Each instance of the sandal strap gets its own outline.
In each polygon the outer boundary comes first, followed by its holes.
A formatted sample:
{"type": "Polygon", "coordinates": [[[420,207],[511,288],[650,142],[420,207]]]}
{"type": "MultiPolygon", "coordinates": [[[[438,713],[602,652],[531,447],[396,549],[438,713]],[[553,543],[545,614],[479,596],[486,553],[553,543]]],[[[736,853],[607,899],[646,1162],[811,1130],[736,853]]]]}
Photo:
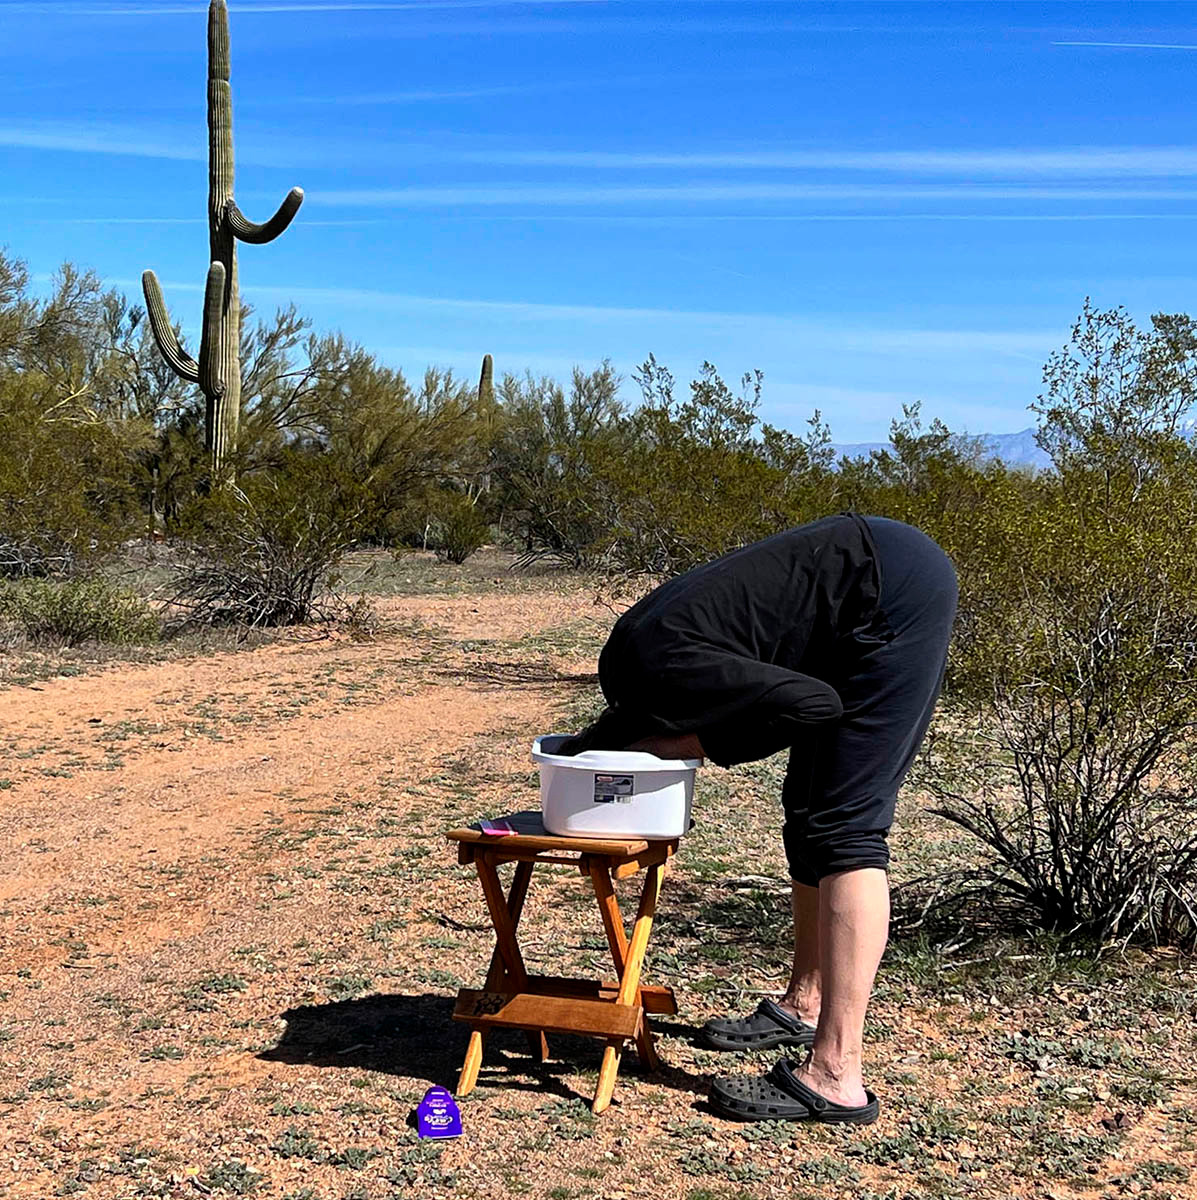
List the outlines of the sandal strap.
{"type": "MultiPolygon", "coordinates": [[[[848,1113],[860,1111],[858,1107],[841,1105],[818,1094],[794,1074],[794,1064],[789,1060],[783,1058],[776,1063],[767,1076],[775,1085],[816,1114],[832,1112],[848,1113]]],[[[866,1091],[868,1101],[863,1108],[867,1108],[873,1102],[874,1096],[866,1091]]]]}
{"type": "Polygon", "coordinates": [[[775,1001],[770,998],[764,998],[758,1006],[757,1012],[781,1027],[794,1034],[799,1034],[809,1031],[812,1027],[783,1008],[775,1001]]]}

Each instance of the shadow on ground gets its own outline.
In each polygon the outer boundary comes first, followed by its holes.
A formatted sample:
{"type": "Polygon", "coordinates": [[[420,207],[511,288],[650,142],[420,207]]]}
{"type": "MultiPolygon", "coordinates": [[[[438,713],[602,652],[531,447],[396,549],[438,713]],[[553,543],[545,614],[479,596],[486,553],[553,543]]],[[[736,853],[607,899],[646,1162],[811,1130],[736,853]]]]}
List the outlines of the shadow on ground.
{"type": "MultiPolygon", "coordinates": [[[[379,1072],[454,1089],[466,1050],[468,1028],[452,1020],[453,998],[441,995],[384,994],[294,1008],[281,1014],[288,1025],[277,1046],[258,1055],[264,1061],[379,1072]]],[[[528,1055],[522,1033],[503,1031],[489,1035],[479,1084],[572,1099],[582,1097],[588,1101],[604,1046],[596,1039],[549,1035],[551,1060],[539,1064],[528,1055]],[[583,1074],[581,1086],[575,1089],[565,1078],[583,1074]]],[[[663,1063],[651,1076],[653,1083],[705,1097],[709,1079],[693,1075],[663,1063]]],[[[664,1037],[690,1041],[699,1032],[684,1023],[657,1019],[653,1025],[664,1037]]],[[[625,1052],[620,1075],[643,1076],[633,1049],[625,1052]]]]}

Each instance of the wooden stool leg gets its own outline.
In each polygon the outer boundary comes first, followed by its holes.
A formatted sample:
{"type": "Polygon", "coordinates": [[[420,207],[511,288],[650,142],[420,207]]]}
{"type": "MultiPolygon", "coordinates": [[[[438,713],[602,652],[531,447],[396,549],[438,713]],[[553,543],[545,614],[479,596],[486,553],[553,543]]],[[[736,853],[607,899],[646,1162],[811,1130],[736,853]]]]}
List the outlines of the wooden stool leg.
{"type": "MultiPolygon", "coordinates": [[[[495,864],[489,855],[480,855],[477,860],[478,873],[496,934],[496,950],[505,972],[504,978],[511,984],[514,990],[521,991],[527,986],[527,975],[516,938],[516,924],[504,894],[495,864]]],[[[517,873],[525,864],[521,863],[517,865],[517,873]]]]}
{"type": "MultiPolygon", "coordinates": [[[[636,1000],[641,970],[664,875],[665,865],[661,862],[648,867],[637,916],[626,954],[617,1001],[619,1005],[631,1006],[636,1000]]],[[[610,1104],[618,1071],[622,1048],[622,1041],[612,1039],[605,1048],[592,1110],[597,1114],[603,1112],[610,1104]]]]}
{"type": "MultiPolygon", "coordinates": [[[[521,915],[533,868],[533,862],[523,861],[517,863],[510,891],[504,901],[496,870],[487,856],[481,855],[476,861],[493,922],[498,930],[498,922],[495,918],[487,879],[483,874],[483,861],[487,864],[494,888],[498,890],[498,900],[508,915],[512,942],[521,915]]],[[[457,1095],[464,1098],[476,1085],[485,1046],[485,1035],[479,1028],[471,1031],[466,1057],[458,1082],[457,1095]]],[[[486,978],[486,990],[495,990],[507,975],[501,945],[501,938],[496,944],[486,978]]],[[[543,1035],[530,1032],[528,1038],[533,1053],[542,1062],[548,1053],[547,1042],[543,1035]]],[[[522,970],[522,959],[516,946],[515,952],[522,970]]]]}
{"type": "MultiPolygon", "coordinates": [[[[590,873],[618,978],[622,979],[625,969],[628,943],[609,868],[597,859],[592,859],[590,863],[590,873]]],[[[646,1016],[642,1023],[642,1029],[636,1040],[639,1059],[646,1070],[655,1070],[659,1064],[654,1045],[652,1032],[646,1016]]]]}
{"type": "Polygon", "coordinates": [[[483,1057],[485,1041],[484,1035],[480,1029],[473,1029],[470,1034],[466,1057],[460,1074],[456,1092],[458,1097],[465,1097],[472,1091],[476,1084],[483,1057]]]}

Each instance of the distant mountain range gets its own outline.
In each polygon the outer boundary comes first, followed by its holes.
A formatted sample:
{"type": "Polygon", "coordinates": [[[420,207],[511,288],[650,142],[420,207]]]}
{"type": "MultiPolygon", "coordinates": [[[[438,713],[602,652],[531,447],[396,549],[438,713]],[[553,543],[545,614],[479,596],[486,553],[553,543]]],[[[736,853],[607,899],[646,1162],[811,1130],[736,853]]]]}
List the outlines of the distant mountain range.
{"type": "MultiPolygon", "coordinates": [[[[1051,466],[1050,457],[1036,444],[1034,428],[1028,428],[1018,432],[1007,434],[986,434],[976,435],[984,446],[987,457],[1001,460],[1010,466],[1042,469],[1051,466]]],[[[840,444],[834,447],[837,455],[851,458],[866,457],[873,451],[892,448],[888,442],[840,444]]]]}

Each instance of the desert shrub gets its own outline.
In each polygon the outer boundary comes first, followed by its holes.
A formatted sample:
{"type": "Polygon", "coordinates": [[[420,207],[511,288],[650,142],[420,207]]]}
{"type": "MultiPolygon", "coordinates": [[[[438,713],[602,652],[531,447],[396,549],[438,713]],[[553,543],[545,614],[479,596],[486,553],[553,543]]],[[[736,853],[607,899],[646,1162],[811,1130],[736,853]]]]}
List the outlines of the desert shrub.
{"type": "Polygon", "coordinates": [[[42,296],[31,295],[26,267],[0,253],[0,577],[63,575],[95,564],[127,537],[144,529],[139,507],[148,494],[145,454],[153,443],[155,422],[182,399],[184,388],[154,351],[141,308],[129,305],[119,293],[104,289],[98,276],[64,264],[42,296]]]}
{"type": "Polygon", "coordinates": [[[1042,926],[1102,938],[1139,937],[1197,947],[1197,779],[1193,747],[1197,708],[1197,454],[1176,429],[1179,417],[1191,402],[1191,339],[1180,338],[1172,321],[1140,334],[1123,316],[1085,312],[1071,346],[1049,363],[1041,435],[1057,471],[1031,483],[988,491],[971,549],[971,587],[962,590],[962,623],[953,646],[955,700],[976,707],[978,751],[954,780],[931,780],[945,817],[975,834],[988,853],[990,881],[1042,926]],[[1090,353],[1112,330],[1117,333],[1117,353],[1090,353]]]}
{"type": "Polygon", "coordinates": [[[33,374],[0,373],[0,577],[15,578],[63,575],[101,561],[134,528],[135,512],[132,489],[121,473],[128,464],[126,447],[111,427],[76,406],[55,406],[51,389],[33,374]]]}
{"type": "Polygon", "coordinates": [[[724,552],[825,513],[835,491],[825,428],[815,413],[810,438],[804,439],[758,423],[762,376],[758,372],[744,376],[740,393],[733,392],[710,363],[704,364],[685,401],[675,397],[673,376],[651,357],[636,373],[644,403],[623,420],[624,442],[597,457],[594,510],[604,513],[605,527],[598,541],[608,568],[626,575],[665,575],[683,571],[724,552]]]}
{"type": "Polygon", "coordinates": [[[243,478],[237,487],[228,486],[195,502],[187,514],[184,558],[171,593],[171,603],[181,624],[265,627],[301,624],[316,616],[331,616],[343,606],[335,603],[335,568],[371,516],[371,495],[359,481],[347,476],[340,464],[330,457],[298,452],[286,454],[277,470],[243,478]]]}
{"type": "Polygon", "coordinates": [[[1135,487],[1157,473],[1159,457],[1169,458],[1184,418],[1197,400],[1197,322],[1185,314],[1155,314],[1150,329],[1140,329],[1123,308],[1096,310],[1087,299],[1066,346],[1049,358],[1044,370],[1045,391],[1030,408],[1041,417],[1038,439],[1059,469],[1069,464],[1089,465],[1131,481],[1135,487]]]}
{"type": "Polygon", "coordinates": [[[443,489],[434,494],[430,504],[428,544],[439,560],[461,564],[485,543],[489,535],[490,527],[484,510],[476,498],[461,492],[443,489]]]}
{"type": "Polygon", "coordinates": [[[583,569],[599,564],[608,544],[612,518],[603,472],[608,462],[633,453],[617,392],[619,380],[608,363],[589,373],[575,369],[569,393],[551,379],[505,377],[500,388],[503,410],[494,437],[492,463],[492,498],[502,532],[527,562],[545,558],[583,569]]]}
{"type": "MultiPolygon", "coordinates": [[[[1193,505],[1178,503],[1176,478],[1154,480],[1119,521],[1094,520],[1091,506],[1108,496],[1106,477],[1070,471],[1062,478],[1049,505],[1050,518],[1024,534],[1022,560],[1011,579],[1021,604],[992,612],[984,637],[964,642],[955,653],[967,658],[961,678],[992,693],[982,710],[982,742],[989,746],[951,792],[941,793],[943,815],[975,834],[990,853],[995,886],[1019,899],[1049,928],[1104,937],[1146,935],[1158,940],[1197,945],[1197,781],[1193,772],[1192,736],[1197,720],[1197,557],[1192,551],[1193,505]]],[[[1197,488],[1197,469],[1186,470],[1188,494],[1197,488]]],[[[1129,493],[1136,485],[1128,477],[1121,484],[1129,493]]]]}
{"type": "Polygon", "coordinates": [[[381,365],[372,355],[338,335],[308,336],[308,322],[286,309],[270,324],[260,324],[252,336],[246,380],[246,417],[238,475],[274,470],[297,450],[322,456],[359,484],[369,501],[359,536],[375,544],[390,545],[407,540],[426,523],[428,496],[450,481],[459,489],[476,491],[490,451],[487,423],[479,419],[476,390],[447,371],[428,369],[417,388],[398,370],[381,365]]]}
{"type": "Polygon", "coordinates": [[[0,588],[0,619],[14,626],[31,642],[62,644],[74,646],[90,641],[118,644],[143,643],[157,640],[161,631],[161,620],[145,599],[137,593],[101,578],[65,580],[29,579],[7,583],[0,588]]]}

